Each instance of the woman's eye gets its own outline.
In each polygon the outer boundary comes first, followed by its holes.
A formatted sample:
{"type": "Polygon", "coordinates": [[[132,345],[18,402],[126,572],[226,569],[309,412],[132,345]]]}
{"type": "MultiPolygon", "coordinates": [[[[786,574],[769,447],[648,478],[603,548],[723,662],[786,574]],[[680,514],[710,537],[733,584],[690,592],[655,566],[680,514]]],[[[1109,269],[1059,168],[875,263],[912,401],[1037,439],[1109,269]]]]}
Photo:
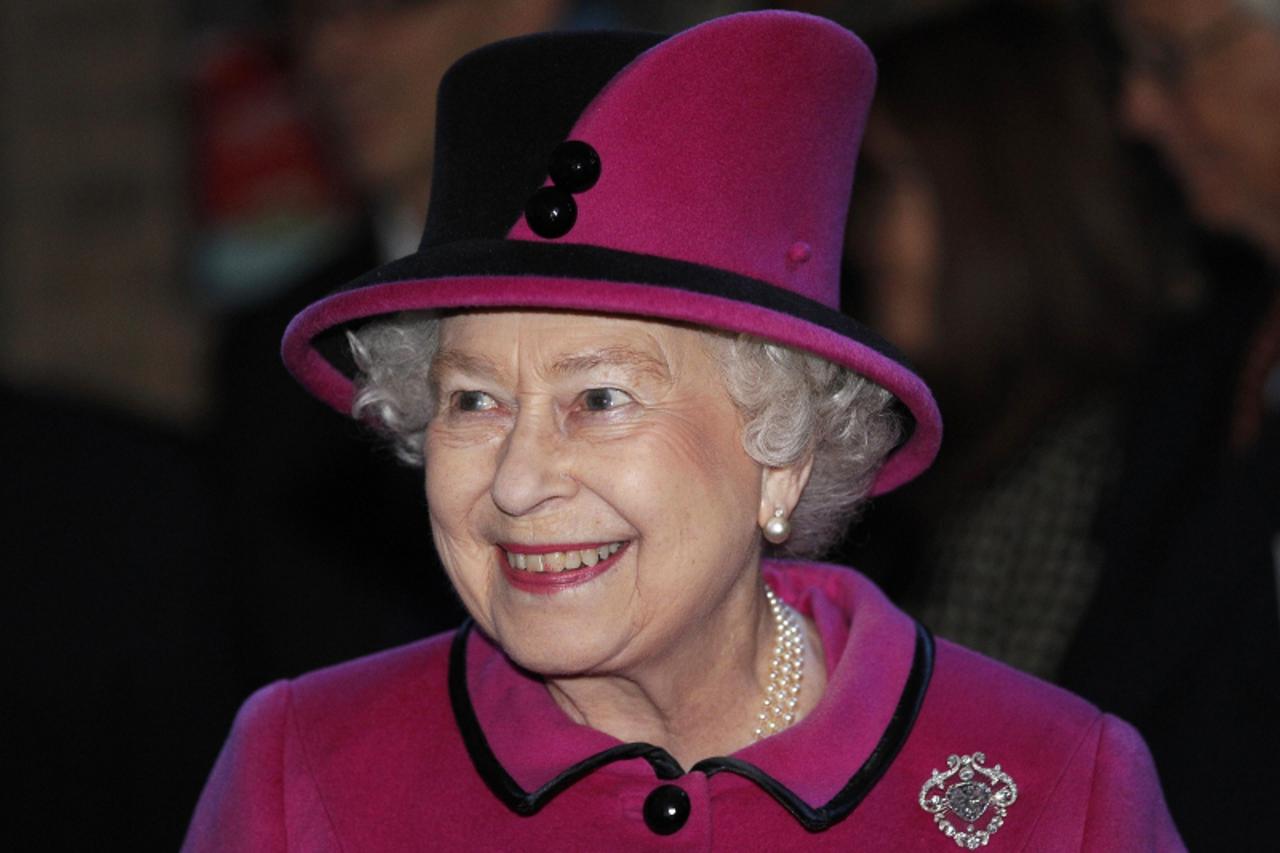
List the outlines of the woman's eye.
{"type": "Polygon", "coordinates": [[[581,397],[584,408],[589,411],[606,411],[620,407],[632,401],[631,397],[624,392],[615,388],[594,388],[584,392],[581,397]]]}
{"type": "Polygon", "coordinates": [[[457,410],[465,412],[476,412],[490,410],[496,406],[496,401],[489,395],[484,392],[471,390],[457,392],[453,395],[454,405],[457,410]]]}

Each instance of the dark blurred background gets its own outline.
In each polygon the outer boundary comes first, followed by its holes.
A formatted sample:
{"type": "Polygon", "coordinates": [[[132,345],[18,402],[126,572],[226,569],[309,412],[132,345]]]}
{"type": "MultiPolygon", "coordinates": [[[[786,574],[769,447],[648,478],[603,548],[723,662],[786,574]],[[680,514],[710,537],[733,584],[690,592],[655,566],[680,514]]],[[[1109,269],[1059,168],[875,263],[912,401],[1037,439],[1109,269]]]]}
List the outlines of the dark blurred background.
{"type": "MultiPolygon", "coordinates": [[[[1280,638],[1277,622],[1276,365],[1275,254],[1248,229],[1209,214],[1165,156],[1168,140],[1134,117],[1134,76],[1156,67],[1115,4],[1077,0],[816,0],[786,4],[612,0],[49,0],[0,2],[0,398],[3,404],[5,620],[17,669],[5,766],[16,768],[18,836],[39,849],[175,849],[237,706],[256,686],[453,627],[461,612],[435,561],[417,473],[400,467],[374,439],[305,395],[286,375],[276,353],[285,324],[298,309],[353,277],[416,246],[429,190],[434,83],[453,58],[486,42],[538,29],[620,27],[675,31],[712,16],[773,4],[829,16],[866,37],[881,62],[882,83],[859,168],[846,251],[845,307],[899,343],[939,394],[949,435],[934,473],[872,507],[834,556],[865,571],[937,632],[1075,690],[1138,724],[1154,749],[1175,816],[1190,841],[1225,839],[1276,794],[1273,738],[1255,741],[1276,717],[1280,638]],[[1206,766],[1230,767],[1223,806],[1205,802],[1198,779],[1206,766]],[[1241,404],[1237,376],[1256,376],[1262,407],[1241,404]]],[[[1162,35],[1185,65],[1224,48],[1227,30],[1215,22],[1162,35]]]]}

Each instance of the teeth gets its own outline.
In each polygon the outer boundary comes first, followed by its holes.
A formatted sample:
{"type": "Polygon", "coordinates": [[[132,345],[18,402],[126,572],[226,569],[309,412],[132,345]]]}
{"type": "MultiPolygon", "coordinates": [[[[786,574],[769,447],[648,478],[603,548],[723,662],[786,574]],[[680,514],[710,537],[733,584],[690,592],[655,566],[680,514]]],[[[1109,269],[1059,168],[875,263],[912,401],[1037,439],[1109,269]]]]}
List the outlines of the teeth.
{"type": "Polygon", "coordinates": [[[560,551],[541,554],[529,554],[506,551],[506,557],[509,565],[520,570],[541,573],[545,572],[556,573],[577,569],[583,566],[591,567],[619,551],[625,543],[615,542],[594,548],[568,551],[560,551]]]}

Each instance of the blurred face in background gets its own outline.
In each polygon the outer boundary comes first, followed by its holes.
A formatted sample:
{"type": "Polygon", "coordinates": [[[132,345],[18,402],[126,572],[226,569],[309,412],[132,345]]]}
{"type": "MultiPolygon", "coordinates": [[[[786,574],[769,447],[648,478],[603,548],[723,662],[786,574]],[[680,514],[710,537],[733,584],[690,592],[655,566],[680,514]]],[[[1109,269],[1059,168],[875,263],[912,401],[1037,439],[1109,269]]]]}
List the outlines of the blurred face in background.
{"type": "Polygon", "coordinates": [[[864,274],[867,321],[919,365],[931,365],[940,320],[938,299],[942,273],[942,226],[938,195],[923,165],[919,163],[909,140],[881,110],[873,110],[862,145],[862,170],[875,169],[873,187],[859,188],[846,240],[864,274]]]}
{"type": "Polygon", "coordinates": [[[1129,55],[1122,106],[1125,123],[1134,131],[1156,145],[1181,180],[1198,215],[1210,226],[1242,233],[1259,241],[1274,254],[1280,254],[1280,19],[1270,21],[1236,0],[1117,0],[1117,21],[1129,55]]]}
{"type": "Polygon", "coordinates": [[[461,55],[493,41],[553,26],[563,3],[552,0],[295,0],[293,7],[297,46],[307,91],[330,132],[345,170],[358,189],[375,198],[401,198],[425,212],[433,152],[436,90],[445,70],[461,55]]]}

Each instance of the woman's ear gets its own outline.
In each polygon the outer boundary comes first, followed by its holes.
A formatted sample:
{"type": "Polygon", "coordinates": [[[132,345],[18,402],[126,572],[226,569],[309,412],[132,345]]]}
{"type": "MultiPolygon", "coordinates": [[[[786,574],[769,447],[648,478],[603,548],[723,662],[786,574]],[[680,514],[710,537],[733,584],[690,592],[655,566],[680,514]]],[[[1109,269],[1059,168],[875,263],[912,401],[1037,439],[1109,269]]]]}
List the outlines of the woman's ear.
{"type": "Polygon", "coordinates": [[[758,525],[762,527],[782,509],[782,518],[790,518],[809,479],[813,462],[812,454],[808,454],[805,458],[789,466],[781,467],[763,466],[762,473],[761,500],[758,513],[758,525]]]}

